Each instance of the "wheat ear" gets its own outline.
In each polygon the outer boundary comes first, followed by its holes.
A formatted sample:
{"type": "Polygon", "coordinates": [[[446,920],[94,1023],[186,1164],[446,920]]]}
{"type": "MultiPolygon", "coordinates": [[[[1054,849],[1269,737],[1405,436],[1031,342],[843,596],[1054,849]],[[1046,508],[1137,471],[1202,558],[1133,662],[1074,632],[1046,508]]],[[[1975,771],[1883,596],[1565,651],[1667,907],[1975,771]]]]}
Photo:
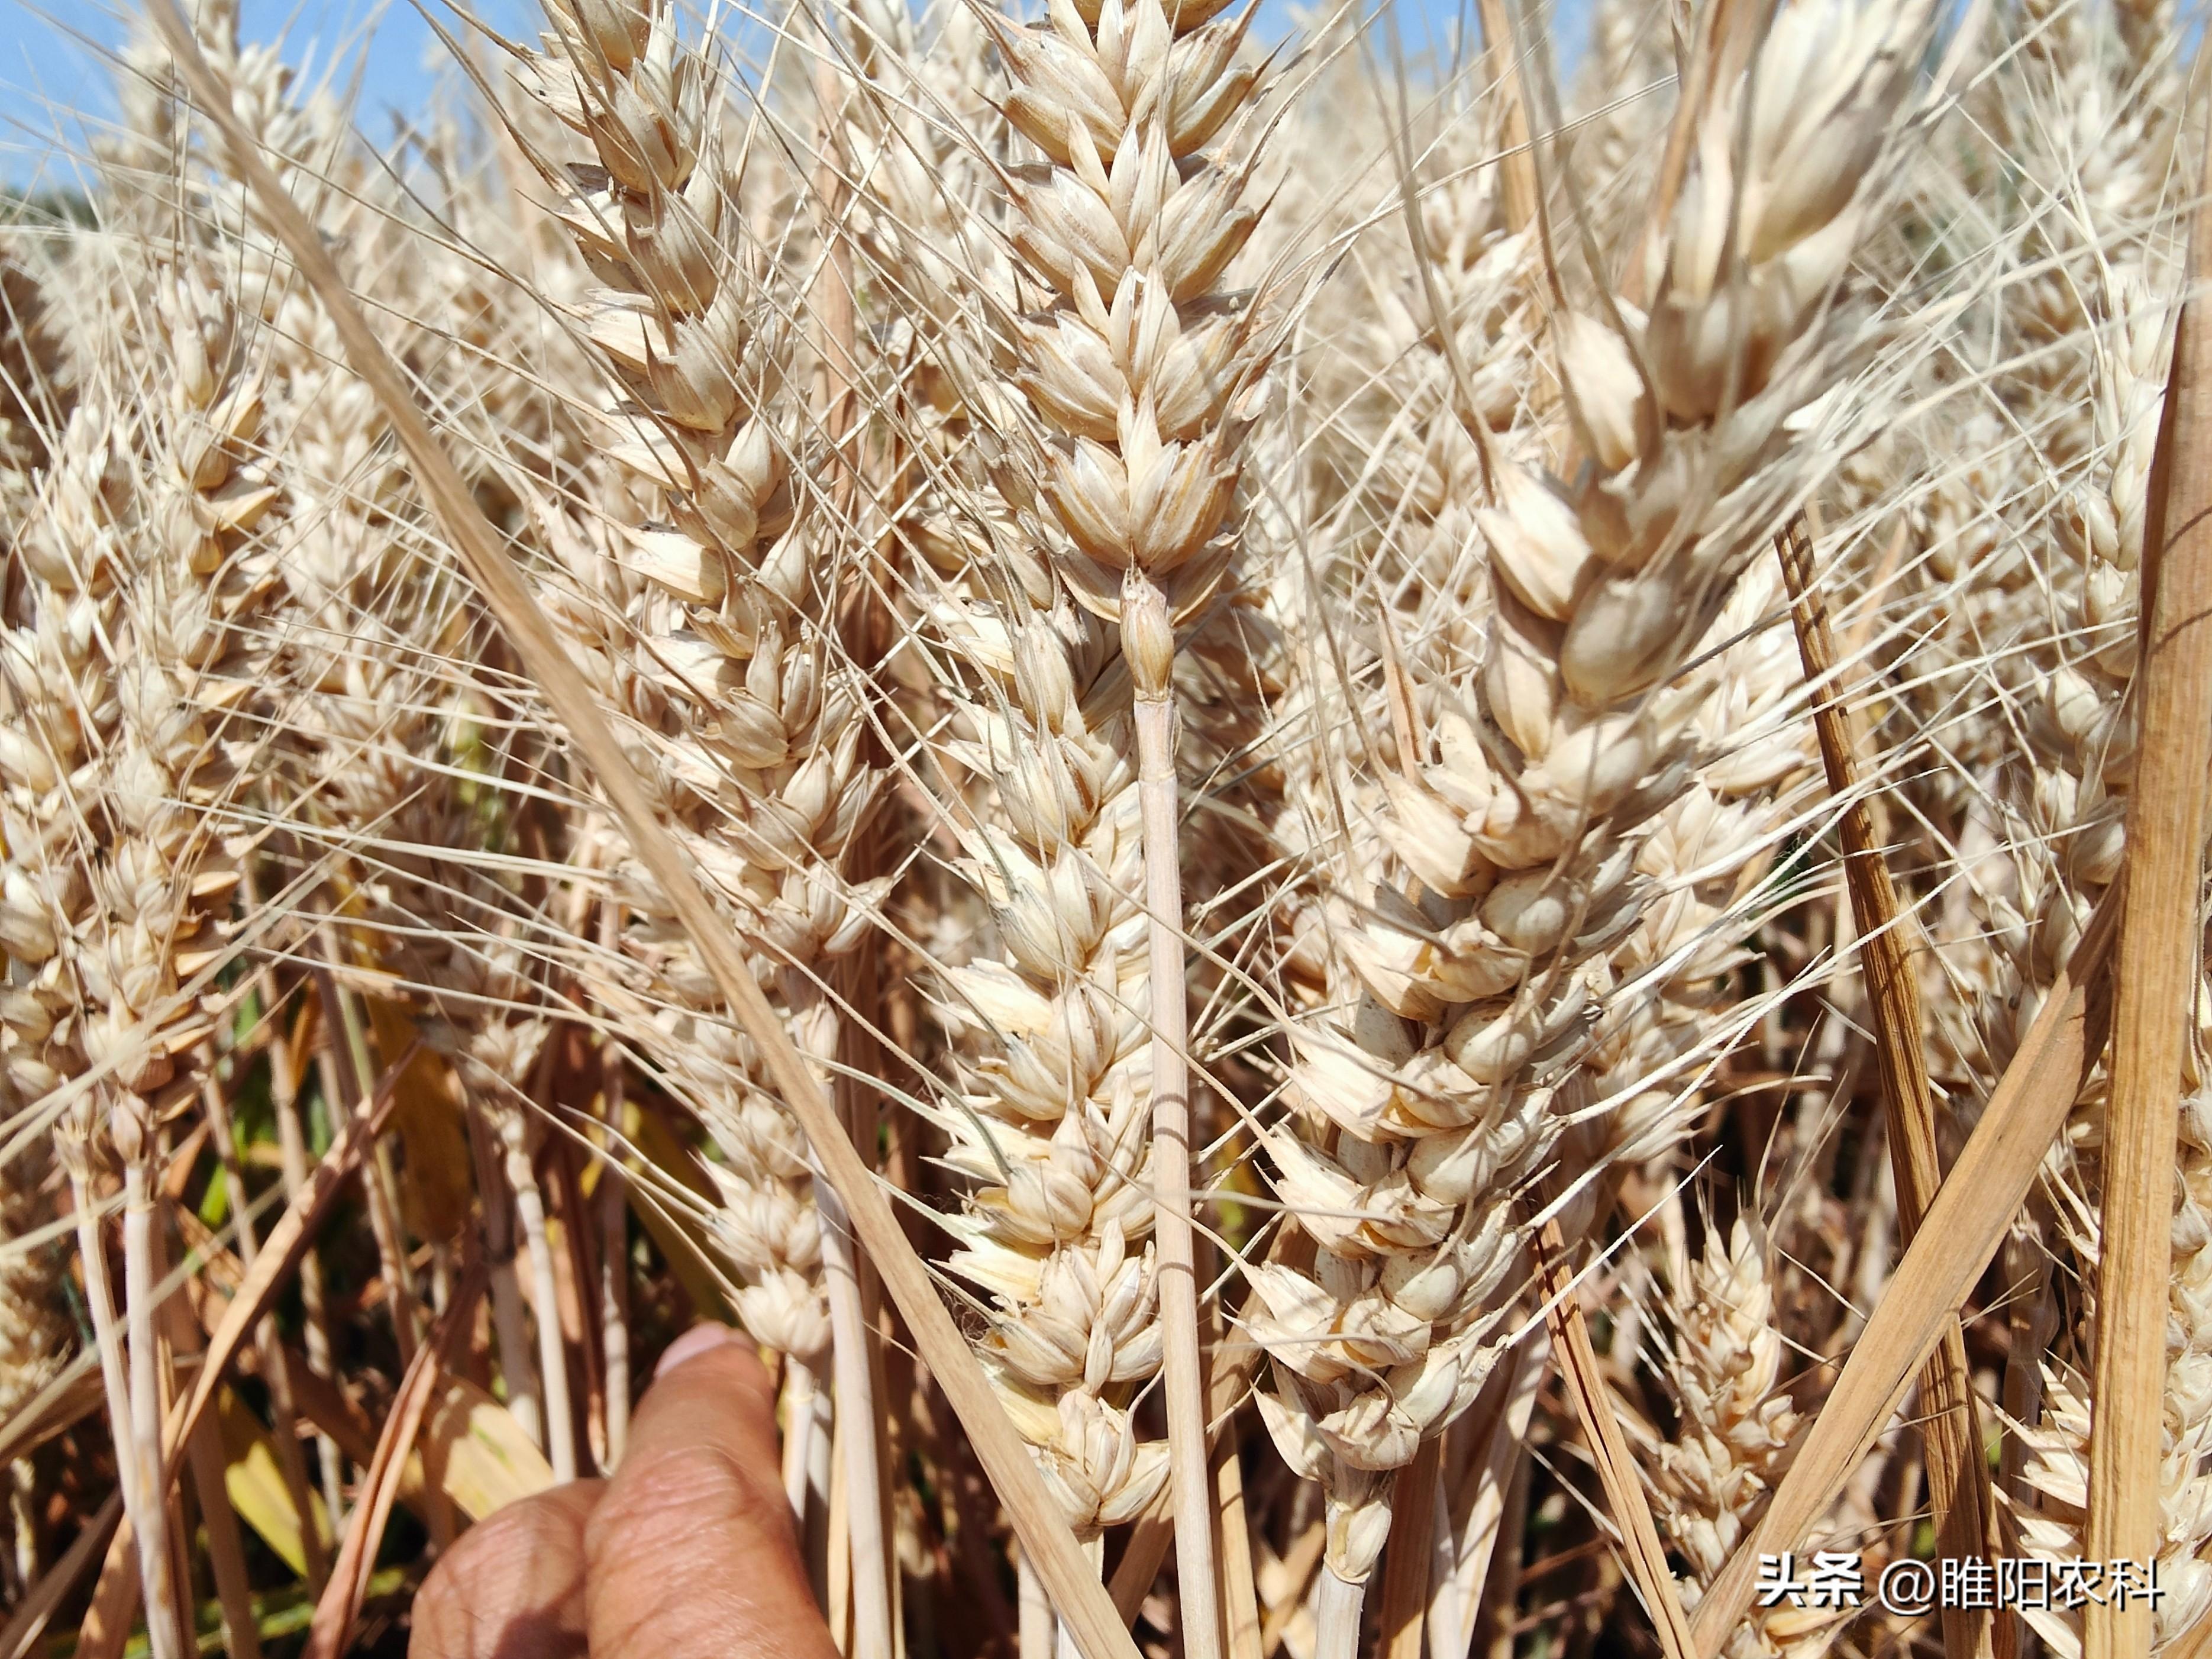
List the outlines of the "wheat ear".
{"type": "MultiPolygon", "coordinates": [[[[59,329],[48,320],[46,294],[36,270],[11,248],[0,252],[0,510],[19,521],[33,503],[28,478],[48,462],[51,410],[67,392],[59,329]]],[[[0,1421],[14,1419],[52,1378],[71,1340],[70,1325],[63,1309],[63,1248],[58,1243],[42,1251],[13,1250],[0,1266],[0,1421]]],[[[40,1188],[53,1163],[52,1147],[34,1139],[0,1162],[0,1234],[11,1242],[26,1238],[37,1224],[43,1204],[40,1188]]],[[[42,1553],[35,1467],[27,1456],[10,1462],[8,1472],[14,1597],[27,1595],[38,1580],[42,1553]]],[[[27,1096],[35,1099],[42,1078],[18,1078],[12,1065],[0,1062],[0,1121],[16,1121],[27,1096]]],[[[8,748],[27,738],[7,718],[16,711],[4,672],[0,676],[0,786],[9,779],[8,748]]],[[[0,885],[0,971],[12,967],[9,941],[9,890],[0,885]]],[[[12,990],[14,974],[3,974],[12,990]]]]}
{"type": "MultiPolygon", "coordinates": [[[[1660,1521],[1689,1567],[1692,1584],[1699,1589],[1718,1573],[1745,1534],[1747,1519],[1775,1484],[1799,1418],[1783,1377],[1784,1338],[1776,1323],[1770,1245],[1756,1223],[1740,1218],[1726,1235],[1710,1229],[1701,1256],[1687,1264],[1686,1282],[1669,1286],[1675,1334],[1665,1366],[1680,1423],[1674,1437],[1649,1449],[1646,1478],[1660,1521]]],[[[1785,1610],[1732,1636],[1729,1652],[1736,1658],[1821,1650],[1820,1627],[1846,1614],[1803,1615],[1785,1610]]]]}
{"type": "MultiPolygon", "coordinates": [[[[0,746],[0,774],[6,784],[6,866],[0,877],[0,939],[5,941],[12,994],[5,1010],[10,1081],[34,1102],[59,1091],[88,1062],[76,1031],[81,996],[72,951],[89,896],[60,785],[106,734],[85,719],[74,690],[100,673],[91,639],[63,626],[64,615],[89,573],[83,564],[112,548],[124,493],[122,459],[110,430],[115,407],[106,397],[81,404],[52,444],[52,455],[15,556],[28,567],[27,616],[9,631],[4,661],[10,740],[0,746]]],[[[81,1272],[95,1340],[122,1495],[135,1532],[143,1536],[138,1459],[128,1438],[131,1415],[127,1363],[102,1234],[94,1175],[105,1153],[97,1106],[88,1091],[71,1100],[57,1127],[58,1148],[70,1180],[81,1272]]],[[[171,1613],[166,1602],[153,1602],[149,1625],[165,1626],[171,1613]]],[[[112,573],[101,584],[112,612],[112,573]]],[[[173,1652],[173,1632],[160,1637],[173,1652]]]]}
{"type": "Polygon", "coordinates": [[[1480,514],[1496,583],[1497,620],[1480,679],[1436,698],[1415,768],[1385,774],[1381,830],[1399,872],[1364,905],[1340,907],[1340,945],[1364,998],[1355,1013],[1293,1027],[1300,1061],[1288,1088],[1303,1134],[1273,1138],[1285,1198],[1322,1248],[1315,1275],[1261,1268],[1276,1386],[1261,1401],[1286,1457],[1332,1486],[1330,1571],[1364,1583],[1389,1526],[1381,1478],[1467,1407],[1489,1370],[1504,1296],[1519,1279],[1522,1231],[1507,1194],[1543,1172],[1584,1096],[1577,1068],[1607,983],[1598,954],[1634,927],[1645,902],[1630,830],[1678,790],[1701,686],[1674,683],[1781,503],[1804,484],[1809,461],[1784,421],[1827,386],[1852,341],[1828,304],[1882,172],[1875,167],[1928,20],[1919,7],[1785,8],[1756,52],[1756,88],[1741,69],[1714,88],[1674,213],[1644,248],[1648,317],[1615,299],[1603,320],[1563,308],[1554,314],[1565,404],[1586,465],[1572,480],[1545,480],[1503,454],[1492,459],[1495,504],[1480,514]]]}
{"type": "MultiPolygon", "coordinates": [[[[720,79],[676,39],[672,12],[658,5],[628,6],[605,16],[550,6],[548,51],[533,61],[538,93],[565,123],[591,141],[605,173],[603,189],[586,195],[564,177],[564,222],[589,259],[621,284],[598,295],[586,325],[631,402],[615,414],[624,461],[665,492],[676,524],[639,531],[631,559],[653,586],[632,639],[614,644],[660,678],[670,706],[702,703],[721,737],[702,744],[689,720],[672,736],[692,750],[680,775],[690,799],[678,818],[757,933],[761,975],[776,991],[804,1047],[826,1073],[836,1064],[843,1027],[827,973],[864,936],[866,901],[844,873],[875,787],[862,752],[858,693],[838,667],[833,612],[844,573],[838,562],[838,502],[805,501],[786,475],[786,342],[743,242],[737,166],[726,144],[720,79]],[[666,672],[672,659],[727,676],[727,690],[666,672]],[[671,93],[659,116],[647,92],[665,84],[671,93]]],[[[803,1271],[828,1298],[839,1405],[872,1419],[869,1339],[849,1224],[834,1189],[816,1187],[803,1271]]],[[[879,1470],[870,1440],[848,1437],[846,1462],[861,1650],[888,1653],[891,1638],[879,1470]]],[[[772,1235],[757,1235],[743,1250],[755,1262],[778,1255],[772,1235]]],[[[732,1206],[729,1220],[743,1231],[748,1213],[732,1206]]],[[[819,1340],[787,1351],[814,1358],[819,1340]]]]}
{"type": "MultiPolygon", "coordinates": [[[[36,955],[23,937],[9,940],[11,958],[41,963],[43,987],[13,1004],[9,1022],[24,1061],[44,1056],[54,1085],[83,1088],[68,1140],[96,1323],[112,1321],[88,1177],[94,1119],[124,1163],[126,1360],[111,1408],[121,1458],[133,1465],[125,1484],[156,1654],[178,1650],[161,1436],[161,1351],[155,1340],[157,1180],[164,1157],[156,1112],[198,1091],[190,1067],[214,1028],[191,982],[226,957],[219,930],[239,875],[223,842],[230,780],[222,721],[252,692],[257,654],[252,617],[272,586],[265,546],[252,538],[277,495],[252,454],[263,407],[225,303],[188,273],[162,268],[129,273],[138,314],[157,325],[176,373],[157,393],[131,392],[127,453],[107,447],[90,477],[65,466],[54,477],[26,544],[32,618],[12,641],[10,690],[32,718],[7,776],[10,862],[31,859],[47,908],[36,955]],[[114,695],[92,710],[41,708],[23,669],[60,666],[49,629],[70,609],[94,624],[72,649],[112,673],[114,695]],[[69,1035],[25,1023],[63,999],[76,1006],[69,1035]],[[92,763],[68,782],[49,769],[81,744],[92,763]]],[[[102,1335],[103,1370],[119,1360],[112,1330],[102,1335]]]]}
{"type": "Polygon", "coordinates": [[[1079,602],[1120,621],[1136,701],[1133,719],[1152,954],[1151,1171],[1184,1642],[1191,1654],[1213,1659],[1221,1639],[1211,1529],[1190,1188],[1189,1104],[1171,679],[1176,619],[1191,617],[1220,584],[1236,544],[1231,515],[1243,435],[1253,416],[1249,384],[1267,358],[1266,336],[1222,301],[1222,274],[1258,222],[1256,70],[1238,58],[1246,20],[1215,19],[1218,3],[1058,0],[1042,23],[1025,28],[987,14],[1009,76],[1006,118],[1047,160],[1008,176],[1012,244],[1023,278],[1051,301],[1042,317],[1009,319],[1006,339],[1027,407],[1004,434],[1015,465],[1042,483],[1032,506],[1060,575],[1079,602]],[[1200,153],[1226,133],[1221,156],[1200,153]]]}
{"type": "MultiPolygon", "coordinates": [[[[897,19],[851,27],[867,80],[854,106],[872,259],[926,342],[918,380],[944,368],[970,397],[946,416],[916,397],[902,428],[944,483],[927,491],[910,526],[936,594],[926,609],[928,635],[947,662],[952,729],[940,763],[956,781],[946,801],[964,855],[962,872],[995,927],[986,947],[940,972],[952,1070],[931,1111],[951,1140],[951,1164],[973,1182],[949,1229],[957,1245],[947,1267],[991,1299],[981,1351],[989,1376],[1095,1567],[1103,1554],[1100,1530],[1135,1518],[1167,1480],[1166,1448],[1140,1439],[1129,1395],[1158,1374],[1163,1353],[1154,1206],[1147,1196],[1146,1072],[1140,810],[1129,717],[1095,695],[1118,667],[1112,632],[1056,595],[1048,562],[1012,529],[1012,507],[994,489],[964,487],[955,459],[963,436],[996,447],[1022,412],[996,384],[988,317],[1012,297],[1013,262],[994,257],[988,151],[975,136],[912,108],[969,114],[933,59],[916,64],[896,48],[908,32],[897,19]]],[[[1021,1565],[1018,1643],[1024,1659],[1044,1659],[1056,1649],[1050,1603],[1026,1556],[1021,1565]]]]}
{"type": "Polygon", "coordinates": [[[1042,1486],[882,1196],[799,1053],[778,1024],[741,956],[714,927],[711,903],[657,817],[653,802],[599,708],[581,686],[559,677],[571,660],[410,396],[393,362],[371,332],[337,270],[228,110],[221,82],[193,46],[187,24],[170,0],[155,0],[152,14],[195,92],[209,100],[233,157],[343,334],[349,359],[371,382],[449,532],[460,541],[470,570],[508,629],[536,683],[601,775],[635,849],[675,906],[713,975],[806,1128],[809,1143],[852,1208],[859,1229],[921,1350],[975,1438],[978,1454],[1013,1514],[1021,1534],[1092,1659],[1134,1650],[1102,1588],[1087,1576],[1074,1541],[1057,1528],[1042,1486]]]}

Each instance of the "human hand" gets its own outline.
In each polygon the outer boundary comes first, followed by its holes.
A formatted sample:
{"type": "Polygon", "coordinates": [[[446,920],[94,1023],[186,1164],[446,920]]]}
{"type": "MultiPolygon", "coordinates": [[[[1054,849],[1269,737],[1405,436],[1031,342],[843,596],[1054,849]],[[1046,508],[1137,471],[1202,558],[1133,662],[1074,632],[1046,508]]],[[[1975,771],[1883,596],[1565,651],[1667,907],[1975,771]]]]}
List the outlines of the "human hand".
{"type": "Polygon", "coordinates": [[[469,1530],[434,1569],[416,1600],[409,1659],[835,1659],[835,1650],[811,1591],[781,1480],[772,1385],[749,1344],[726,1327],[699,1326],[670,1346],[634,1418],[623,1460],[611,1479],[573,1482],[501,1510],[469,1530]]]}

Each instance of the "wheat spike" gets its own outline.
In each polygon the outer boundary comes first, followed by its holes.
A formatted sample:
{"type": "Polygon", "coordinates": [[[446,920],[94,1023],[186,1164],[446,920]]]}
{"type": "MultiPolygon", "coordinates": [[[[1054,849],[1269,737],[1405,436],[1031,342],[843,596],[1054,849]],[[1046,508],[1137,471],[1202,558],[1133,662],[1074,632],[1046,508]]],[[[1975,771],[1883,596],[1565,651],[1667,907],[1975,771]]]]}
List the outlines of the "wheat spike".
{"type": "MultiPolygon", "coordinates": [[[[1078,1181],[1129,1180],[1128,1134],[1147,1136],[1153,1217],[1122,1216],[1127,1200],[1061,1228],[1104,1254],[1099,1289],[1132,1270],[1165,1376],[1184,1640],[1194,1654],[1213,1654],[1219,1640],[1210,1543],[1191,1215],[1183,923],[1171,684],[1177,639],[1220,591],[1238,548],[1234,511],[1243,439],[1273,343],[1265,315],[1225,293],[1224,274],[1262,212],[1258,68],[1240,52],[1248,22],[1209,6],[1063,3],[1032,27],[984,15],[1008,76],[1005,119],[1045,160],[1000,169],[1012,265],[987,258],[956,273],[969,317],[937,349],[984,444],[990,469],[981,508],[953,501],[955,544],[991,547],[1000,521],[1045,552],[1050,571],[994,571],[983,627],[1017,654],[1018,720],[985,769],[1030,768],[1016,823],[1002,924],[1028,924],[1018,906],[1054,905],[1014,946],[1012,980],[1034,981],[1012,1030],[1032,1040],[1056,1001],[1069,1022],[1065,1094],[1050,1117],[1079,1130],[1091,1113],[1068,1109],[1107,1084],[1115,1091],[1085,1138],[1109,1149],[1078,1181]],[[1149,1060],[1100,1040],[1127,1018],[1109,1007],[1072,1007],[1124,907],[1150,912],[1149,1060]],[[1115,641],[1091,623],[1054,616],[1054,579],[1079,607],[1122,630],[1111,689],[1100,677],[1115,641]],[[1076,707],[1127,685],[1135,708],[1100,718],[1076,707]],[[1113,828],[1092,875],[1077,852],[1092,822],[1113,828]],[[1070,786],[1109,757],[1112,781],[1084,801],[1070,786]],[[1153,1233],[1158,1267],[1127,1255],[1133,1226],[1153,1233]],[[1059,866],[1051,889],[1024,894],[1023,866],[1059,866]],[[1080,751],[1094,733],[1110,747],[1097,759],[1080,751]]],[[[1079,1526],[1132,1515],[1146,1496],[1129,1429],[1098,1393],[1121,1364],[1109,1359],[1054,1408],[1064,1427],[1031,1418],[1053,1466],[1103,1465],[1067,1492],[1079,1526]]],[[[878,144],[885,218],[944,221],[889,137],[878,144]]],[[[971,1246],[963,1269],[1022,1303],[1041,1291],[1072,1296],[1056,1272],[1029,1291],[1026,1262],[979,1262],[971,1246]]],[[[1128,1340],[1118,1291],[1111,1322],[1070,1303],[1081,1322],[1064,1338],[1113,1351],[1128,1340]]],[[[981,1024],[1016,1018],[1010,987],[982,1008],[981,1024]]],[[[1144,968],[1114,963],[1104,994],[1133,989],[1144,968]]],[[[985,1147],[999,1173],[1014,1161],[985,1147]]]]}
{"type": "Polygon", "coordinates": [[[1389,1524],[1379,1480],[1467,1407],[1492,1365],[1526,1232],[1510,1194],[1544,1170],[1589,1096],[1579,1064],[1611,987],[1601,953],[1636,926],[1646,901],[1632,829],[1679,791],[1703,684],[1674,678],[1718,612],[1775,507],[1805,479],[1788,418],[1827,385],[1850,337],[1826,307],[1871,196],[1861,195],[1925,16],[1886,5],[1866,10],[1786,9],[1759,47],[1758,91],[1747,112],[1742,81],[1721,87],[1672,219],[1644,250],[1648,318],[1615,301],[1607,320],[1567,309],[1553,319],[1565,404],[1585,466],[1571,479],[1549,481],[1505,453],[1488,457],[1493,502],[1478,514],[1496,584],[1493,634],[1483,670],[1438,684],[1424,744],[1374,784],[1390,874],[1342,911],[1340,949],[1358,977],[1332,1017],[1293,1026],[1300,1060],[1288,1087],[1301,1135],[1274,1138],[1286,1198],[1322,1249],[1316,1273],[1262,1269],[1275,1381],[1267,1415],[1286,1457],[1332,1486],[1330,1571],[1346,1585],[1364,1581],[1389,1524]],[[1825,116],[1820,163],[1791,139],[1814,109],[1825,116]],[[1732,217],[1737,191],[1758,210],[1732,217]]]}

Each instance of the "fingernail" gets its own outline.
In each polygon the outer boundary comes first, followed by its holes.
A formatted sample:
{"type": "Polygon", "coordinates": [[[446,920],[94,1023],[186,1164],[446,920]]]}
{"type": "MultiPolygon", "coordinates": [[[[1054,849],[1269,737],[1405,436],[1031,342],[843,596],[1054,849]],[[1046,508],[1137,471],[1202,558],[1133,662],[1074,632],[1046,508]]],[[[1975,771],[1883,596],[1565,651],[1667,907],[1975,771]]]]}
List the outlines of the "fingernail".
{"type": "Polygon", "coordinates": [[[670,1344],[657,1364],[654,1375],[657,1380],[687,1361],[738,1338],[738,1333],[728,1327],[709,1322],[703,1322],[695,1326],[670,1344]]]}

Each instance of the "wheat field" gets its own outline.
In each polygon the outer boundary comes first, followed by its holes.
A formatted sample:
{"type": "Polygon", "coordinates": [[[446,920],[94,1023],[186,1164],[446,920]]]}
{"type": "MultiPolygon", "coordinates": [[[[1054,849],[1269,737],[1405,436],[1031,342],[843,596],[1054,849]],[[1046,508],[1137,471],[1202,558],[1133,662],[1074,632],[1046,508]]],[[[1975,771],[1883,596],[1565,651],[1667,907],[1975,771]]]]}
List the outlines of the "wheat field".
{"type": "Polygon", "coordinates": [[[148,0],[66,192],[12,201],[0,240],[0,1658],[404,1654],[416,1592],[474,1522],[619,1462],[658,1356],[698,1321],[739,1328],[775,1379],[782,1493],[822,1616],[847,1659],[1878,1659],[2212,1655],[2212,1019],[2203,861],[2212,757],[2212,332],[2191,276],[2212,265],[2201,18],[2166,0],[1599,0],[1582,15],[1486,0],[1446,28],[1334,0],[1285,21],[1220,0],[816,0],[781,10],[546,0],[526,39],[438,7],[445,90],[397,137],[364,137],[338,74],[310,82],[221,0],[148,0]]]}

